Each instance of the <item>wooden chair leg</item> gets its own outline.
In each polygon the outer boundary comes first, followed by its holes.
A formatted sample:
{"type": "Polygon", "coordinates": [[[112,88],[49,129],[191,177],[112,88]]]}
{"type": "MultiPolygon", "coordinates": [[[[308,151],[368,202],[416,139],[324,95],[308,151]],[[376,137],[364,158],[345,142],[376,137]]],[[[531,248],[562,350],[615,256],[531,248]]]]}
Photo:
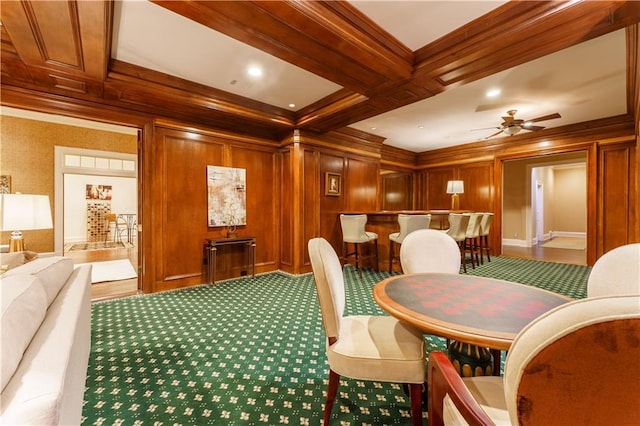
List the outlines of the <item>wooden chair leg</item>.
{"type": "Polygon", "coordinates": [[[390,240],[389,243],[389,273],[392,273],[393,271],[393,260],[395,256],[394,255],[394,247],[395,249],[394,241],[390,240]]]}
{"type": "Polygon", "coordinates": [[[331,369],[329,372],[329,382],[327,392],[327,396],[325,401],[324,416],[323,422],[324,426],[330,426],[330,421],[331,413],[337,393],[339,383],[340,379],[340,375],[336,373],[331,369]]]}
{"type": "Polygon", "coordinates": [[[466,238],[463,244],[464,246],[463,252],[464,250],[465,254],[468,249],[469,252],[472,265],[472,268],[475,269],[475,260],[474,255],[475,255],[473,239],[467,238],[466,238]]]}
{"type": "Polygon", "coordinates": [[[487,257],[487,261],[489,262],[491,261],[490,256],[490,248],[488,244],[488,235],[484,235],[486,236],[483,236],[484,240],[484,244],[486,252],[487,257]]]}
{"type": "Polygon", "coordinates": [[[379,272],[379,267],[378,248],[378,241],[376,238],[374,241],[375,259],[375,270],[379,272]]]}
{"type": "Polygon", "coordinates": [[[501,351],[496,349],[490,349],[491,354],[492,352],[493,358],[493,375],[496,376],[500,376],[501,372],[501,351]]]}
{"type": "Polygon", "coordinates": [[[412,423],[413,426],[420,426],[423,424],[422,419],[422,390],[423,384],[413,384],[413,383],[409,385],[410,391],[410,400],[412,423]]]}
{"type": "Polygon", "coordinates": [[[463,271],[467,274],[466,261],[465,249],[464,247],[465,241],[463,240],[457,244],[460,246],[461,258],[461,262],[463,267],[463,271]]]}

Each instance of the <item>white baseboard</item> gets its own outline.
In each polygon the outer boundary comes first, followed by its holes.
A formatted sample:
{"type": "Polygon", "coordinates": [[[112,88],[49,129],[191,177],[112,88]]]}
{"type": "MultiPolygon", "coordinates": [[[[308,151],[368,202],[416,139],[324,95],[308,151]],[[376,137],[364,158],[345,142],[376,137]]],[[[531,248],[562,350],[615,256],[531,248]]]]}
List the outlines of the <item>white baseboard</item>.
{"type": "Polygon", "coordinates": [[[529,247],[532,245],[528,244],[526,240],[516,239],[503,239],[502,241],[502,245],[505,246],[527,247],[529,247]]]}
{"type": "Polygon", "coordinates": [[[582,238],[586,238],[586,232],[581,232],[561,231],[551,231],[550,234],[551,234],[551,238],[558,237],[563,237],[582,238]]]}

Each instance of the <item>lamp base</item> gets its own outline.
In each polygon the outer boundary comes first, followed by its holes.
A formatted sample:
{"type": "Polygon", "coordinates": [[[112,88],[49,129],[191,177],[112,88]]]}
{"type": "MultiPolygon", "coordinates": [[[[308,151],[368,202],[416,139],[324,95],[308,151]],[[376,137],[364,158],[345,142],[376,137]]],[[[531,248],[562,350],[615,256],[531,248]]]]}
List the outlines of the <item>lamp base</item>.
{"type": "Polygon", "coordinates": [[[21,236],[21,238],[15,238],[17,239],[12,238],[10,239],[10,243],[9,252],[17,252],[24,251],[24,240],[21,236]]]}
{"type": "Polygon", "coordinates": [[[458,194],[454,194],[456,193],[452,194],[451,210],[459,210],[459,198],[458,194]]]}

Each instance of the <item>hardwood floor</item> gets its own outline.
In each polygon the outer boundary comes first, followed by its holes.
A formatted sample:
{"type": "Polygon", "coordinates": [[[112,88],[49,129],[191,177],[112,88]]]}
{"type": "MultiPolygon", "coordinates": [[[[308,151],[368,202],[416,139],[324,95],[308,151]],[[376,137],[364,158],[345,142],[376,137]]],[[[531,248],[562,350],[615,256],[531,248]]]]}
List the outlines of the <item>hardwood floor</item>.
{"type": "Polygon", "coordinates": [[[509,246],[505,245],[502,249],[502,256],[539,260],[552,262],[573,264],[580,265],[587,265],[586,258],[586,250],[565,249],[557,248],[548,248],[537,245],[530,247],[525,247],[509,246]]]}
{"type": "MultiPolygon", "coordinates": [[[[75,264],[90,262],[96,262],[123,259],[129,259],[135,270],[138,268],[138,251],[136,247],[132,248],[123,248],[96,250],[76,251],[65,252],[64,255],[73,259],[75,264]]],[[[138,278],[125,280],[106,282],[92,284],[92,301],[97,301],[133,295],[138,294],[138,278]]]]}

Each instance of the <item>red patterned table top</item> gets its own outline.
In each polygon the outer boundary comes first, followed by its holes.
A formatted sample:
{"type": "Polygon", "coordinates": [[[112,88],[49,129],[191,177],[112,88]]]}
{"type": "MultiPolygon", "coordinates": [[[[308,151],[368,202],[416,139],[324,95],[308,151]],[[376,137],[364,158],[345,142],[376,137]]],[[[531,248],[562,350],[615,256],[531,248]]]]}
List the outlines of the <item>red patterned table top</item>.
{"type": "Polygon", "coordinates": [[[511,282],[467,275],[441,274],[429,274],[396,275],[377,284],[374,289],[374,298],[379,305],[390,314],[413,325],[426,333],[454,339],[495,349],[508,349],[516,335],[522,328],[534,319],[547,311],[571,300],[567,297],[534,287],[511,282]]]}

